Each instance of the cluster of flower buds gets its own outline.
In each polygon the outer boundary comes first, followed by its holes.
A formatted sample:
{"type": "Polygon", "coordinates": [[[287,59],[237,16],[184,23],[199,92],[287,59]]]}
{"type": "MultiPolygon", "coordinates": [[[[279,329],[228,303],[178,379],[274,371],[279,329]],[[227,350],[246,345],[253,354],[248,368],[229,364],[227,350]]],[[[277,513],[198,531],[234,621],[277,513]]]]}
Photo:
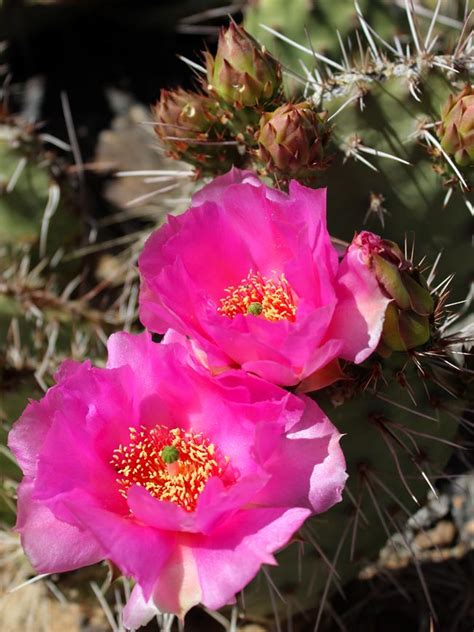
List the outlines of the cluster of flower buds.
{"type": "Polygon", "coordinates": [[[441,122],[438,127],[437,132],[444,150],[450,155],[454,156],[456,163],[460,166],[467,166],[474,165],[474,89],[470,86],[466,86],[463,91],[456,95],[450,95],[441,112],[441,122]]]}
{"type": "Polygon", "coordinates": [[[425,280],[413,263],[407,260],[396,243],[383,239],[375,234],[364,231],[355,236],[350,248],[357,249],[363,262],[370,268],[387,297],[392,299],[386,310],[382,334],[378,351],[383,354],[388,354],[393,351],[406,351],[424,345],[430,338],[431,322],[434,310],[434,302],[425,280]]]}
{"type": "Polygon", "coordinates": [[[304,179],[316,171],[324,168],[328,161],[325,155],[325,149],[330,135],[325,121],[326,113],[316,113],[309,103],[304,102],[297,104],[286,104],[278,108],[273,112],[264,114],[261,119],[258,137],[259,157],[270,173],[275,173],[299,179],[304,179]]]}
{"type": "Polygon", "coordinates": [[[285,103],[283,93],[282,72],[280,64],[241,27],[232,22],[228,28],[221,31],[215,57],[208,51],[204,53],[208,81],[202,83],[201,92],[192,92],[181,89],[170,91],[163,90],[159,101],[154,108],[155,130],[171,157],[184,160],[194,165],[201,173],[216,174],[228,170],[231,165],[251,166],[282,181],[292,177],[306,181],[316,172],[326,167],[328,161],[325,153],[329,132],[324,113],[317,113],[308,102],[296,104],[285,103]]]}

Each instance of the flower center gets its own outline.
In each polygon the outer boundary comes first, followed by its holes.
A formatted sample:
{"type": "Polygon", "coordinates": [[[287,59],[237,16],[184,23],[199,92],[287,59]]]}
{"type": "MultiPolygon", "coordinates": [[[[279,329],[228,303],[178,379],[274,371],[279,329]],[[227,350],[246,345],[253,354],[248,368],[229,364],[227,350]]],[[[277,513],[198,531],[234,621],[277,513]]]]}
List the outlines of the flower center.
{"type": "Polygon", "coordinates": [[[226,296],[221,299],[218,313],[233,319],[237,314],[261,316],[270,321],[284,320],[295,321],[296,307],[292,289],[283,273],[275,280],[268,279],[259,273],[254,273],[250,271],[247,277],[237,286],[231,286],[225,289],[226,296]]]}
{"type": "Polygon", "coordinates": [[[111,462],[120,476],[117,480],[120,492],[126,499],[129,488],[133,485],[143,486],[153,497],[178,504],[187,511],[193,511],[196,507],[199,496],[210,477],[219,476],[227,486],[235,482],[236,476],[229,466],[229,458],[221,456],[215,446],[201,434],[196,434],[177,428],[172,429],[158,425],[149,430],[142,426],[138,429],[130,428],[130,442],[126,445],[120,445],[114,451],[111,462]]]}

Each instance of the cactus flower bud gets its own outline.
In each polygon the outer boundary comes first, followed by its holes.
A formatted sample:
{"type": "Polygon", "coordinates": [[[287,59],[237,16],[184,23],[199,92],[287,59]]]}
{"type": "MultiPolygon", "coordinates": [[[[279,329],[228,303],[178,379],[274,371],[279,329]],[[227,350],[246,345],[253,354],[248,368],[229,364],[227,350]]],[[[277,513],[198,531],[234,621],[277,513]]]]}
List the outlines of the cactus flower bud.
{"type": "Polygon", "coordinates": [[[364,231],[355,236],[350,247],[358,249],[360,260],[373,271],[378,282],[385,294],[393,300],[387,306],[381,340],[380,350],[397,351],[405,351],[423,345],[430,339],[430,319],[434,310],[434,303],[425,280],[411,262],[406,259],[398,246],[394,242],[386,240],[370,232],[364,231]]]}
{"type": "Polygon", "coordinates": [[[213,173],[227,171],[232,165],[240,160],[236,146],[219,143],[225,139],[225,127],[220,120],[219,106],[214,100],[202,94],[187,91],[180,88],[173,91],[161,90],[160,99],[153,108],[153,113],[156,124],[155,131],[172,158],[184,160],[196,166],[202,171],[213,173]]]}
{"type": "Polygon", "coordinates": [[[208,83],[213,91],[227,103],[239,106],[245,106],[249,107],[270,102],[280,91],[282,86],[281,65],[242,28],[232,22],[228,28],[222,30],[219,37],[218,48],[215,58],[208,52],[204,53],[206,62],[208,83]]]}
{"type": "Polygon", "coordinates": [[[470,86],[466,86],[462,92],[455,96],[450,95],[441,112],[441,122],[437,129],[437,132],[444,150],[455,158],[456,163],[461,166],[467,166],[474,165],[474,89],[470,86]]]}
{"type": "Polygon", "coordinates": [[[265,113],[261,118],[258,139],[260,159],[265,163],[269,171],[299,179],[307,177],[315,170],[320,170],[324,168],[327,162],[324,157],[324,150],[330,133],[325,123],[325,113],[316,113],[308,102],[303,102],[298,104],[286,104],[278,108],[273,113],[265,113]]]}
{"type": "Polygon", "coordinates": [[[207,134],[214,122],[211,113],[211,100],[203,95],[186,91],[182,89],[173,91],[161,90],[160,99],[153,109],[154,116],[157,123],[155,130],[159,137],[167,144],[173,146],[177,143],[167,143],[168,137],[185,140],[198,138],[207,134]]]}

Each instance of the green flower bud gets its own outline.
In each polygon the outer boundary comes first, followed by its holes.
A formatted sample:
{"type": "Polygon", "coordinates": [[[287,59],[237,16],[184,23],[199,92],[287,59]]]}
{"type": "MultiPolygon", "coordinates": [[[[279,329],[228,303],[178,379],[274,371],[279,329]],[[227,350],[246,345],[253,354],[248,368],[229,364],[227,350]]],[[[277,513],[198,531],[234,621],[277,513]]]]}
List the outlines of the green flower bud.
{"type": "Polygon", "coordinates": [[[323,153],[329,137],[329,130],[325,123],[326,113],[316,113],[308,102],[296,104],[289,103],[280,107],[273,112],[264,114],[261,118],[258,139],[260,160],[265,163],[267,170],[278,175],[303,179],[310,176],[316,170],[324,169],[328,162],[323,153]]]}
{"type": "Polygon", "coordinates": [[[385,294],[392,299],[387,307],[380,344],[380,350],[389,353],[393,351],[405,351],[422,346],[430,339],[431,320],[434,310],[434,302],[424,278],[413,264],[405,258],[399,247],[395,243],[384,239],[370,232],[364,231],[354,237],[351,248],[359,248],[361,260],[373,271],[378,282],[385,294]]]}
{"type": "Polygon", "coordinates": [[[250,107],[267,103],[274,99],[282,89],[281,65],[241,27],[232,22],[228,28],[222,30],[219,37],[218,48],[215,58],[208,52],[204,53],[207,70],[207,77],[210,88],[225,102],[233,105],[250,107]]]}
{"type": "Polygon", "coordinates": [[[450,95],[441,112],[441,122],[437,129],[437,133],[443,148],[448,154],[453,156],[457,164],[461,166],[467,166],[474,165],[474,89],[470,86],[466,86],[462,92],[455,96],[450,95]]]}

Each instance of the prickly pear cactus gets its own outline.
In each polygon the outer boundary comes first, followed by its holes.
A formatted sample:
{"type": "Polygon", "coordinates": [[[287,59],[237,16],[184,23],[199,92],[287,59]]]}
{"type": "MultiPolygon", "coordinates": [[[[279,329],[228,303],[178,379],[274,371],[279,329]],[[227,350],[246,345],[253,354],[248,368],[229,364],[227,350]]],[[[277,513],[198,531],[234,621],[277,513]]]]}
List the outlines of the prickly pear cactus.
{"type": "Polygon", "coordinates": [[[350,239],[354,226],[365,225],[376,231],[384,230],[384,234],[402,244],[410,230],[409,241],[417,238],[417,244],[422,240],[423,254],[433,261],[441,251],[440,269],[447,275],[456,270],[452,296],[459,300],[465,297],[470,273],[467,269],[458,267],[459,260],[469,260],[471,250],[469,225],[471,221],[469,188],[472,175],[469,170],[458,168],[448,154],[441,154],[441,146],[433,126],[445,101],[457,88],[448,85],[446,78],[435,69],[420,74],[416,83],[420,93],[417,101],[411,93],[405,79],[391,76],[382,84],[362,84],[343,97],[325,100],[324,105],[332,116],[352,98],[351,103],[332,119],[336,157],[332,168],[325,172],[323,181],[328,187],[330,205],[335,209],[344,209],[344,213],[336,212],[329,215],[331,232],[344,239],[350,239]],[[359,94],[364,103],[364,109],[360,109],[358,102],[359,94]],[[337,186],[343,180],[345,187],[337,186]]]}
{"type": "MultiPolygon", "coordinates": [[[[72,187],[61,171],[60,163],[51,150],[47,150],[41,135],[30,125],[2,110],[0,125],[0,369],[4,386],[0,407],[0,419],[13,420],[23,407],[29,392],[34,395],[41,392],[40,382],[33,377],[33,370],[41,365],[41,357],[48,345],[48,340],[53,331],[44,321],[64,322],[63,303],[58,294],[52,276],[47,281],[43,273],[50,263],[50,272],[67,248],[77,242],[81,225],[78,208],[72,196],[72,187]]],[[[59,285],[67,286],[69,274],[77,275],[77,269],[65,267],[63,269],[65,277],[59,285]]]]}
{"type": "MultiPolygon", "coordinates": [[[[392,298],[377,355],[360,367],[345,367],[346,378],[312,395],[345,435],[343,443],[350,476],[344,502],[306,524],[299,539],[279,555],[279,567],[267,571],[244,592],[245,612],[271,618],[319,607],[318,623],[330,593],[356,575],[395,530],[403,536],[402,525],[417,508],[440,475],[456,444],[465,400],[473,397],[461,360],[464,337],[446,331],[457,321],[446,306],[449,287],[454,302],[466,297],[470,270],[457,264],[472,257],[470,238],[472,170],[472,90],[469,85],[474,69],[468,25],[461,25],[458,38],[450,48],[445,28],[437,35],[438,10],[421,23],[412,6],[397,12],[398,23],[405,22],[404,44],[399,36],[391,37],[370,18],[379,5],[358,3],[351,26],[359,29],[355,38],[338,37],[339,53],[329,58],[317,38],[302,48],[303,27],[282,21],[273,35],[291,46],[292,28],[297,29],[292,55],[300,59],[303,52],[311,60],[303,79],[305,99],[287,104],[281,90],[272,104],[258,104],[259,121],[247,115],[247,130],[234,128],[246,106],[234,93],[225,92],[225,138],[240,145],[241,162],[284,189],[291,176],[313,186],[328,186],[328,221],[332,236],[349,241],[364,224],[385,236],[384,245],[370,263],[383,289],[392,298]],[[405,245],[405,253],[394,242],[405,245]]],[[[245,18],[255,37],[263,32],[255,27],[265,8],[276,20],[279,3],[262,1],[250,7],[245,18]]],[[[341,25],[333,2],[318,6],[341,25]]],[[[429,593],[424,593],[428,604],[432,609],[429,593]]],[[[241,90],[246,91],[245,79],[241,79],[241,90]]],[[[258,53],[268,55],[265,46],[258,53]]]]}
{"type": "MultiPolygon", "coordinates": [[[[435,38],[436,18],[421,25],[410,7],[405,15],[407,30],[406,38],[385,39],[391,28],[379,24],[393,23],[384,2],[360,2],[355,10],[344,1],[319,4],[313,18],[319,23],[323,14],[333,43],[335,29],[348,24],[348,32],[359,29],[349,43],[343,30],[337,38],[340,55],[332,44],[323,52],[320,36],[305,47],[312,64],[303,78],[304,97],[287,102],[283,87],[283,66],[266,48],[235,25],[222,32],[215,57],[207,53],[201,84],[196,91],[164,91],[153,112],[155,132],[170,157],[188,162],[194,170],[177,172],[187,178],[218,175],[233,165],[250,168],[283,190],[293,177],[313,186],[328,186],[329,229],[336,239],[349,240],[364,224],[385,236],[368,262],[385,293],[392,299],[378,352],[361,366],[343,365],[343,378],[311,395],[344,435],[343,447],[350,476],[343,502],[305,525],[296,541],[278,555],[279,566],[265,571],[246,591],[242,604],[246,615],[274,619],[317,608],[317,627],[330,595],[363,568],[395,530],[403,534],[402,525],[423,501],[456,446],[465,399],[472,397],[462,362],[464,338],[451,332],[456,319],[447,305],[450,274],[471,257],[469,234],[472,174],[472,90],[468,85],[474,71],[468,29],[461,30],[454,47],[442,49],[435,38]],[[409,251],[412,243],[421,263],[409,251]],[[408,230],[418,235],[416,245],[408,230]]],[[[104,340],[113,330],[133,328],[137,314],[136,258],[150,227],[133,237],[113,273],[98,280],[98,268],[60,275],[55,272],[63,257],[81,261],[81,253],[95,253],[98,245],[91,242],[71,253],[63,250],[75,240],[74,206],[68,207],[68,184],[60,181],[35,132],[8,119],[0,128],[0,171],[4,174],[0,205],[0,247],[5,255],[0,268],[0,369],[6,389],[0,405],[0,420],[9,424],[22,410],[27,397],[36,397],[49,386],[54,369],[66,357],[104,361],[104,340]]],[[[294,5],[295,24],[273,24],[288,40],[297,32],[297,46],[289,47],[296,62],[301,56],[302,12],[294,5]]],[[[12,525],[14,517],[8,491],[0,487],[0,520],[12,525]]],[[[468,271],[463,265],[451,287],[455,302],[466,295],[468,271]]],[[[262,19],[257,12],[281,5],[262,0],[247,13],[247,24],[262,19]]],[[[19,476],[15,465],[1,452],[0,465],[10,482],[19,476]]],[[[161,171],[154,174],[162,182],[171,172],[161,171]]]]}
{"type": "MultiPolygon", "coordinates": [[[[343,0],[319,0],[315,2],[304,0],[296,0],[290,4],[284,0],[252,0],[246,4],[244,12],[244,27],[290,70],[285,79],[287,87],[293,92],[301,91],[301,83],[307,78],[304,73],[313,72],[316,56],[339,61],[341,42],[345,42],[347,57],[361,46],[357,37],[362,36],[360,17],[368,25],[367,30],[375,33],[374,39],[383,38],[390,40],[405,30],[406,16],[403,4],[384,0],[361,0],[354,2],[343,0]]],[[[435,12],[442,17],[437,22],[437,32],[452,44],[457,42],[457,32],[462,28],[465,5],[464,0],[452,0],[442,3],[441,12],[436,8],[437,0],[423,0],[412,7],[420,23],[420,29],[427,29],[435,12]]],[[[347,67],[352,65],[350,58],[347,67]]]]}
{"type": "Polygon", "coordinates": [[[52,254],[61,246],[66,247],[73,242],[78,232],[79,214],[71,198],[71,192],[66,183],[55,177],[54,154],[46,150],[40,136],[33,128],[5,114],[0,122],[0,244],[33,244],[41,250],[41,254],[52,254]]]}
{"type": "MultiPolygon", "coordinates": [[[[297,0],[290,5],[283,0],[258,0],[248,3],[245,12],[244,27],[283,63],[297,73],[301,73],[301,52],[276,36],[275,31],[307,48],[313,45],[317,51],[332,54],[338,51],[337,31],[344,38],[354,33],[357,23],[357,11],[354,3],[343,0],[321,0],[317,2],[307,2],[307,0],[297,0]]],[[[362,10],[366,13],[371,24],[384,36],[393,32],[398,11],[383,0],[362,0],[359,4],[362,10]]]]}

